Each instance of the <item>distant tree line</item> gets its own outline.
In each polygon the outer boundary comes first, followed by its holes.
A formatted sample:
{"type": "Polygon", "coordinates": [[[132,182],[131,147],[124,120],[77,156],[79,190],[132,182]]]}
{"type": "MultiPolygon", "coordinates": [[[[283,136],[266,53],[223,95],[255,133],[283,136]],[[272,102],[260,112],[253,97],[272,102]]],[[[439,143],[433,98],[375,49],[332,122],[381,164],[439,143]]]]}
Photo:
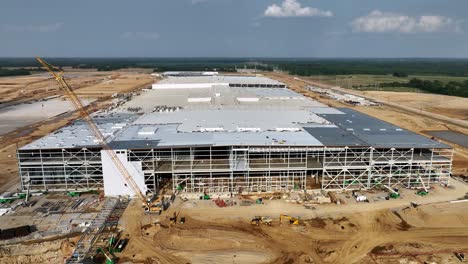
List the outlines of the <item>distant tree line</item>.
{"type": "Polygon", "coordinates": [[[0,77],[11,76],[29,75],[31,74],[30,70],[22,68],[18,69],[4,69],[0,68],[0,77]]]}
{"type": "MultiPolygon", "coordinates": [[[[317,75],[343,75],[358,74],[381,75],[392,75],[403,78],[407,75],[425,75],[468,76],[468,59],[344,59],[292,58],[44,58],[51,64],[62,67],[66,66],[84,69],[95,69],[103,71],[131,68],[147,68],[159,71],[181,71],[185,70],[198,71],[210,70],[227,71],[233,71],[237,68],[256,68],[260,70],[269,71],[276,69],[285,71],[291,74],[304,76],[317,75]]],[[[0,67],[36,67],[40,66],[34,58],[0,58],[0,67]]]]}
{"type": "Polygon", "coordinates": [[[288,61],[270,62],[276,64],[278,69],[282,70],[294,75],[304,76],[319,75],[349,75],[356,74],[379,75],[393,75],[397,77],[406,77],[409,75],[434,75],[457,76],[468,76],[468,60],[462,59],[456,60],[442,59],[438,60],[434,59],[409,59],[405,60],[377,59],[337,59],[333,60],[328,60],[306,61],[301,60],[297,61],[288,61]]]}
{"type": "Polygon", "coordinates": [[[415,88],[431,93],[456,96],[468,97],[468,80],[458,82],[456,81],[451,81],[445,84],[438,80],[431,81],[427,80],[423,80],[414,78],[409,81],[405,83],[403,82],[396,82],[382,83],[378,86],[383,87],[408,87],[415,88]]]}

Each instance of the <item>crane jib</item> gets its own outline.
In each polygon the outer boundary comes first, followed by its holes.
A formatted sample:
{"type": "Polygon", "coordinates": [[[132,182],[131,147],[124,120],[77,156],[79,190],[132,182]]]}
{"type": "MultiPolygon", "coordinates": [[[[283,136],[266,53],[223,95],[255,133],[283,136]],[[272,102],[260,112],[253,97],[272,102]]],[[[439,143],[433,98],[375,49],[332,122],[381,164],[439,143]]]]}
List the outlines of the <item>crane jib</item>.
{"type": "Polygon", "coordinates": [[[86,122],[90,130],[96,138],[98,143],[102,148],[108,154],[124,181],[126,186],[130,185],[133,191],[143,203],[146,207],[147,210],[149,210],[150,205],[131,175],[126,168],[122,163],[115,152],[107,143],[104,136],[102,134],[97,125],[84,107],[81,101],[68,84],[63,76],[63,70],[46,62],[40,57],[35,57],[38,61],[56,80],[59,84],[60,88],[63,90],[65,95],[86,122]]]}

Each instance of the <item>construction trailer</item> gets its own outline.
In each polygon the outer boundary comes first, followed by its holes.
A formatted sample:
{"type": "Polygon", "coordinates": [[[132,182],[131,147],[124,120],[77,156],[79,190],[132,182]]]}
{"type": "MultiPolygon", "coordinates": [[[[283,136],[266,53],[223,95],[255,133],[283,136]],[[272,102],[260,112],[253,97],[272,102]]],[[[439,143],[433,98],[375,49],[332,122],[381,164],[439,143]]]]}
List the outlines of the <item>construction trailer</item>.
{"type": "MultiPolygon", "coordinates": [[[[157,192],[163,185],[188,192],[265,192],[314,189],[337,190],[370,189],[378,187],[394,188],[400,186],[410,188],[425,188],[434,183],[448,183],[451,171],[453,151],[449,146],[348,108],[332,108],[280,86],[284,85],[264,77],[248,77],[199,76],[195,77],[168,77],[162,84],[175,84],[164,87],[159,86],[135,97],[109,112],[96,114],[93,118],[122,163],[130,173],[142,192],[157,192]],[[141,114],[126,110],[137,106],[142,108],[141,114]],[[212,83],[207,87],[197,87],[201,83],[212,83]]],[[[30,185],[30,190],[69,191],[103,189],[107,195],[133,194],[127,185],[121,180],[106,153],[100,149],[82,121],[77,121],[70,125],[19,149],[17,153],[22,188],[26,189],[30,185]]]]}

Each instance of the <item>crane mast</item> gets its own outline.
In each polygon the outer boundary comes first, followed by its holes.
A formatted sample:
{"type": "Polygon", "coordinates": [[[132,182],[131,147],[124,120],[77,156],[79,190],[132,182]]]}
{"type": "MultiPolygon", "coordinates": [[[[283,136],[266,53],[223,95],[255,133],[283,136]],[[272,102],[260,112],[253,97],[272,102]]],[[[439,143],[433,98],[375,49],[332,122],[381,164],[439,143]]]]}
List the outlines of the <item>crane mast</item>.
{"type": "Polygon", "coordinates": [[[59,68],[48,63],[39,57],[35,57],[38,61],[55,79],[64,93],[75,109],[79,112],[80,116],[84,119],[93,135],[96,138],[97,142],[105,152],[111,159],[113,163],[126,183],[126,184],[130,186],[133,191],[143,203],[148,211],[150,210],[150,206],[142,192],[128,171],[122,163],[114,151],[107,143],[106,139],[99,129],[97,125],[84,107],[81,101],[68,84],[63,76],[64,72],[59,68]]]}

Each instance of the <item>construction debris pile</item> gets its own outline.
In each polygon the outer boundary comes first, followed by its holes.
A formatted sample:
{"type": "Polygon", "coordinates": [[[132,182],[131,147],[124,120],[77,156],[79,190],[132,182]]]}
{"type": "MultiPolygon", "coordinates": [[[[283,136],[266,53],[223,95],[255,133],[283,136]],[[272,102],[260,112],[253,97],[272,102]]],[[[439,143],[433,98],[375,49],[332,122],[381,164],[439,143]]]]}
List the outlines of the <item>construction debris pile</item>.
{"type": "Polygon", "coordinates": [[[351,94],[343,93],[339,93],[335,91],[333,91],[329,89],[324,89],[316,87],[311,86],[307,86],[306,89],[313,92],[324,95],[335,100],[358,106],[378,106],[379,104],[375,102],[371,101],[368,100],[362,97],[356,96],[351,94]]]}

